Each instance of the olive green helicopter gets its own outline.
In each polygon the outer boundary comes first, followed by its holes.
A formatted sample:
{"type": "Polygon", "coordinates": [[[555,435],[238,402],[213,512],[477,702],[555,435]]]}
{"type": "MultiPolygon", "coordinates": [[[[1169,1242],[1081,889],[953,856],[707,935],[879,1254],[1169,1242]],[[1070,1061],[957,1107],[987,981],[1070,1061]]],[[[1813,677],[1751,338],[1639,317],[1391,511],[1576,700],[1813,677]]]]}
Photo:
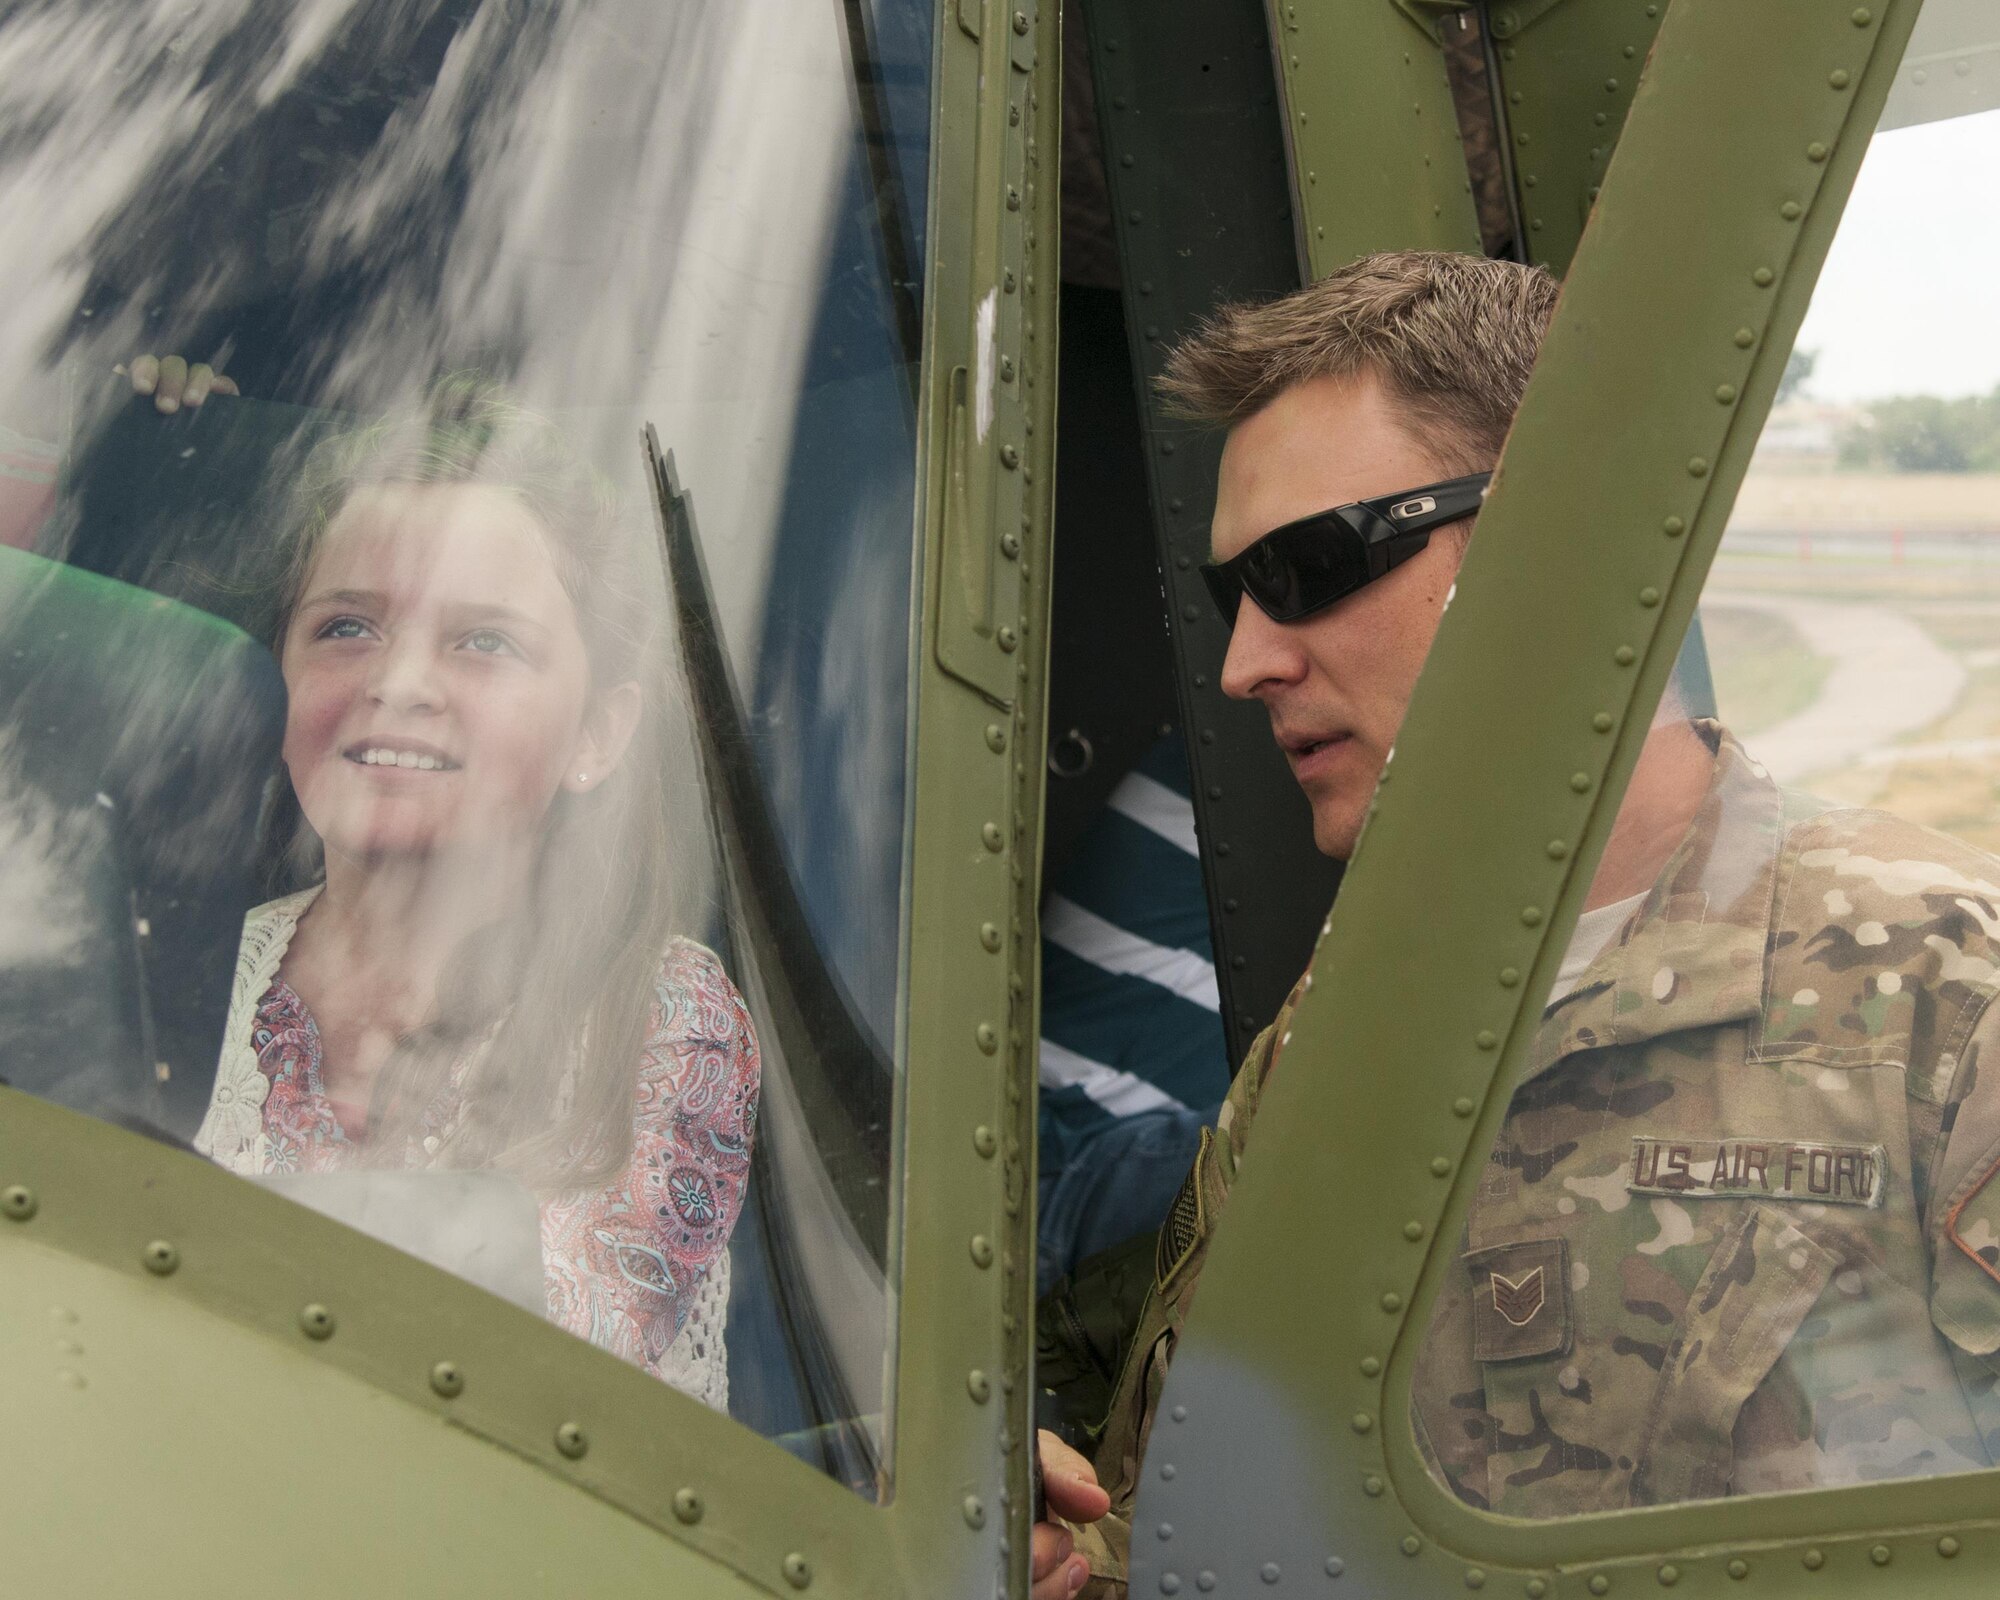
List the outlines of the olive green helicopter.
{"type": "MultiPolygon", "coordinates": [[[[1208,1038],[1233,1066],[1311,974],[1164,1387],[1131,1514],[1130,1595],[1986,1594],[2000,1568],[1994,1437],[1920,1450],[1884,1422],[1843,1480],[1529,1515],[1455,1494],[1408,1422],[1422,1348],[1647,735],[1672,708],[1725,722],[1776,781],[2000,849],[2000,320],[1990,315],[2000,134],[2000,12],[1964,0],[774,0],[25,0],[0,16],[0,1060],[0,1585],[9,1595],[1028,1595],[1041,1426],[1094,1441],[1154,1272],[1151,1230],[1037,1295],[1037,1137],[1045,892],[1163,735],[1184,743],[1208,1038]],[[1156,385],[1172,349],[1224,305],[1282,296],[1372,253],[1411,249],[1544,265],[1563,293],[1356,858],[1329,861],[1262,707],[1222,691],[1230,631],[1203,582],[1223,437],[1174,413],[1156,385]]],[[[1623,1176],[1566,1197],[1643,1223],[1633,1273],[1693,1236],[1684,1193],[1623,1176]]],[[[1961,1280],[2000,1261],[1952,1212],[1961,1280]]],[[[1829,1262],[1827,1296],[1888,1293],[1829,1262]]],[[[1992,1387],[1993,1347],[1956,1358],[1992,1387]]]]}

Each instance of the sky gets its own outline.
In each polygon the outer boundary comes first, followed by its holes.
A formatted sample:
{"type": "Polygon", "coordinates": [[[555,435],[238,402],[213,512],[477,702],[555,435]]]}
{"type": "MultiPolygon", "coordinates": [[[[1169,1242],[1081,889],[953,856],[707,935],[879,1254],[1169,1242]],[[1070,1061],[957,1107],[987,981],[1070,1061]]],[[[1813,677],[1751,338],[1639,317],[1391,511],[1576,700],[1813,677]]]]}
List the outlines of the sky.
{"type": "Polygon", "coordinates": [[[1807,396],[1841,403],[1895,394],[1982,395],[2000,385],[2000,110],[1883,132],[1870,146],[1796,346],[1819,354],[1807,396]]]}

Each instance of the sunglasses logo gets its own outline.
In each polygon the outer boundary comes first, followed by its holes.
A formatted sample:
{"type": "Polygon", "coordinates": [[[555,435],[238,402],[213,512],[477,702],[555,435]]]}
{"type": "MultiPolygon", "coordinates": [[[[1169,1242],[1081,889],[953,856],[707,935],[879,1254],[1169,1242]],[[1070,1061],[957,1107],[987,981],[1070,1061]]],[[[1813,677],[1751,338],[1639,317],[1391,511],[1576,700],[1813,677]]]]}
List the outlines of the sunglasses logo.
{"type": "Polygon", "coordinates": [[[1390,517],[1400,520],[1405,520],[1436,510],[1437,502],[1433,496],[1423,495],[1398,503],[1390,509],[1390,517]]]}

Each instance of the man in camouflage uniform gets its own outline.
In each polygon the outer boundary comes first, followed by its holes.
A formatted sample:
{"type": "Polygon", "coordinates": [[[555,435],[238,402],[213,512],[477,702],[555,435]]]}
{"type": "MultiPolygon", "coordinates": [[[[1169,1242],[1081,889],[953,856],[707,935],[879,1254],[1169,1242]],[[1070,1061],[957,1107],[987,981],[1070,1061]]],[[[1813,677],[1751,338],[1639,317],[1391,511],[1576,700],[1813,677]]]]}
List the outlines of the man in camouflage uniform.
{"type": "MultiPolygon", "coordinates": [[[[2000,861],[1902,820],[1782,792],[1722,729],[1667,706],[1648,739],[1529,1060],[1481,1182],[1419,1358],[1411,1421],[1435,1472],[1467,1501],[1512,1516],[1537,1517],[1964,1470],[2000,1463],[2000,1092],[1982,1087],[1982,1062],[2000,1058],[2000,861]]],[[[1543,275],[1502,263],[1416,254],[1371,258],[1274,306],[1234,310],[1182,348],[1173,377],[1199,413],[1232,423],[1214,531],[1223,558],[1300,512],[1321,483],[1353,500],[1476,469],[1477,407],[1455,406],[1439,350],[1447,333],[1514,344],[1512,388],[1491,370],[1470,377],[1510,414],[1555,293],[1543,275]],[[1385,415],[1417,455],[1376,438],[1385,415]]],[[[1242,604],[1223,684],[1263,701],[1313,806],[1316,840],[1337,856],[1349,852],[1416,672],[1462,550],[1434,537],[1425,554],[1315,616],[1280,626],[1242,604]],[[1442,570],[1390,587],[1435,551],[1442,570]]],[[[1037,1529],[1038,1594],[1121,1591],[1138,1468],[1175,1342],[1290,1021],[1291,1004],[1254,1044],[1160,1238],[1156,1276],[1095,1457],[1111,1511],[1091,1524],[1037,1529]]]]}

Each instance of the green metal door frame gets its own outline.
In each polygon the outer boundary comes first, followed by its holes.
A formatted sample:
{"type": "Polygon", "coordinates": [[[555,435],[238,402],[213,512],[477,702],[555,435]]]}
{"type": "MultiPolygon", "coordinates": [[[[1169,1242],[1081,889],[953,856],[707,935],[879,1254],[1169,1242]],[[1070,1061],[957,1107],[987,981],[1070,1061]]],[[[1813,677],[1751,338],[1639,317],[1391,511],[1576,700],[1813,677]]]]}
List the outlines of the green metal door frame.
{"type": "MultiPolygon", "coordinates": [[[[1533,1033],[1537,998],[1548,991],[1914,20],[1916,0],[1674,0],[1662,23],[1476,538],[1294,1025],[1170,1374],[1135,1518],[1133,1593],[1176,1592],[1206,1570],[1238,1593],[1338,1572],[1355,1593],[1441,1594],[1494,1585],[1532,1595],[1671,1585],[1706,1593],[1827,1589],[1983,1594],[2000,1559],[1991,1474],[1925,1479],[1532,1523],[1479,1513],[1431,1481],[1408,1425],[1413,1354],[1533,1033]]],[[[1388,0],[1302,0],[1300,34],[1354,12],[1388,0]]]]}
{"type": "Polygon", "coordinates": [[[51,1347],[0,1346],[0,1401],[17,1453],[0,1525],[12,1580],[57,1573],[38,1592],[208,1593],[241,1580],[299,1595],[629,1593],[971,1595],[1027,1588],[1033,1265],[1033,1051],[1050,493],[1053,477],[1060,50],[1058,9],[1029,0],[940,0],[921,399],[920,621],[917,625],[900,1186],[892,1201],[894,1474],[886,1502],[875,1506],[724,1417],[527,1313],[177,1151],[0,1088],[0,1292],[47,1302],[51,1347]],[[342,1484],[373,1512],[345,1538],[310,1536],[317,1493],[342,1484]],[[263,1503],[271,1483],[296,1483],[308,1525],[263,1503]],[[57,1345],[89,1353],[81,1370],[50,1357],[57,1345]]]}

